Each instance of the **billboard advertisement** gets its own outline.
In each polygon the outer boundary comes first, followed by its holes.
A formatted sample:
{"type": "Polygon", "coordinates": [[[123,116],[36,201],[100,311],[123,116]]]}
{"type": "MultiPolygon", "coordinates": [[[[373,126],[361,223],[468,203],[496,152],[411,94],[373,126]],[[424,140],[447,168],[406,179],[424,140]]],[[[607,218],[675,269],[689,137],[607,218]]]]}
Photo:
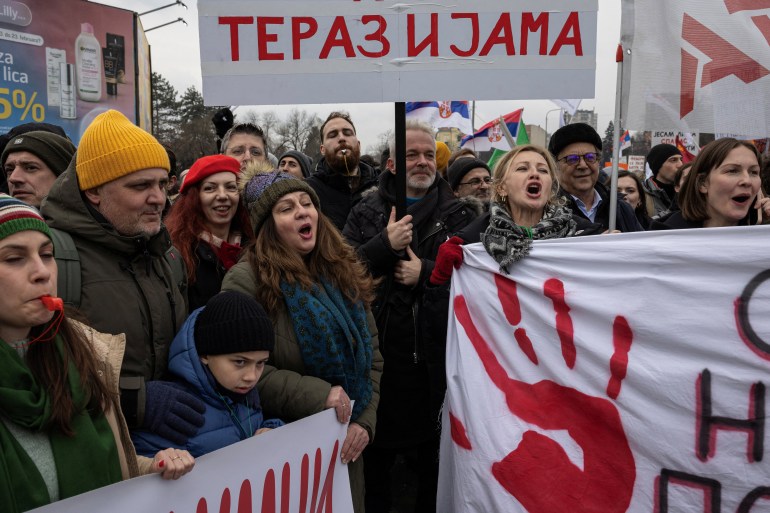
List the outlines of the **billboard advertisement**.
{"type": "Polygon", "coordinates": [[[95,116],[109,109],[119,110],[133,121],[137,121],[137,79],[135,41],[135,12],[81,0],[0,0],[0,125],[0,134],[17,125],[34,121],[51,123],[62,126],[76,145],[83,131],[95,116]]]}

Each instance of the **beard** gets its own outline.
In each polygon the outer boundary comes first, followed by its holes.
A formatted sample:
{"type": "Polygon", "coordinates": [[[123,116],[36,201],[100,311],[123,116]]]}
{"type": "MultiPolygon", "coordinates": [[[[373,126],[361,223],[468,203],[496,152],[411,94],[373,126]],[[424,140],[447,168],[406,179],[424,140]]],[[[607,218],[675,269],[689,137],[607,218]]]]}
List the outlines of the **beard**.
{"type": "Polygon", "coordinates": [[[343,148],[347,149],[347,154],[344,156],[338,153],[341,148],[336,148],[333,152],[329,152],[324,156],[329,168],[335,172],[346,176],[354,174],[359,165],[360,157],[360,149],[356,147],[350,147],[346,146],[343,148]]]}

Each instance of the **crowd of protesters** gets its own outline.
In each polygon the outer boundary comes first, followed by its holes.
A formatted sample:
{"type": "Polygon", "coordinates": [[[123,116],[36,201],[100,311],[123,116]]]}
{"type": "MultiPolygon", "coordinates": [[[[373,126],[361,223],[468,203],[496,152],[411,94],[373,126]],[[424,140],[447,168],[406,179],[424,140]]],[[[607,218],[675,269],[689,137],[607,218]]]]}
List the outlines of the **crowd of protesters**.
{"type": "Polygon", "coordinates": [[[406,123],[406,168],[397,170],[394,139],[382,156],[363,157],[355,126],[348,114],[333,111],[321,126],[321,160],[314,166],[308,155],[292,150],[277,158],[271,155],[261,128],[250,123],[236,124],[226,109],[214,116],[221,154],[200,157],[177,185],[174,154],[115,110],[96,116],[75,147],[60,127],[42,123],[23,124],[2,137],[3,193],[0,200],[0,338],[0,511],[20,512],[152,471],[173,480],[191,471],[198,456],[332,407],[338,421],[349,426],[339,455],[348,468],[355,512],[393,512],[394,468],[399,457],[412,471],[416,493],[414,512],[435,511],[438,474],[439,416],[446,386],[444,364],[449,288],[453,270],[462,265],[462,245],[480,242],[504,274],[531,251],[533,240],[608,234],[614,216],[614,232],[755,225],[770,221],[770,200],[761,190],[770,166],[751,143],[725,138],[706,145],[689,165],[674,145],[657,145],[648,153],[649,179],[624,171],[618,177],[619,200],[611,216],[610,181],[600,181],[601,138],[591,126],[579,123],[563,126],[552,135],[548,148],[535,145],[516,146],[491,167],[468,149],[451,154],[429,126],[413,120],[406,123]],[[406,175],[406,216],[396,216],[397,171],[406,175]]]}

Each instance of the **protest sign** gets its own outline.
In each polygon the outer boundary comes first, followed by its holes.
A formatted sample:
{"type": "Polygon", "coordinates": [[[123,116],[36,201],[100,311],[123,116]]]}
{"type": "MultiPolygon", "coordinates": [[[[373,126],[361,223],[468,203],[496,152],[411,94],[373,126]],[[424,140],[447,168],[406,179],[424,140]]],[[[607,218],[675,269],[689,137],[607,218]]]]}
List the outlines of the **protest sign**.
{"type": "Polygon", "coordinates": [[[277,104],[430,100],[437,98],[509,99],[584,98],[594,96],[597,0],[519,0],[512,2],[497,0],[473,1],[469,0],[405,3],[394,0],[369,1],[349,0],[318,1],[314,0],[200,0],[198,4],[204,100],[210,105],[237,104],[277,104]]]}
{"type": "Polygon", "coordinates": [[[766,511],[770,503],[770,460],[767,455],[766,390],[770,366],[770,226],[689,230],[536,241],[529,256],[510,267],[510,275],[499,274],[498,267],[480,244],[464,247],[465,262],[453,277],[447,356],[447,396],[443,413],[438,511],[573,512],[666,512],[699,513],[766,511]]]}
{"type": "Polygon", "coordinates": [[[150,119],[149,82],[149,47],[145,44],[135,47],[135,35],[142,30],[134,12],[82,0],[61,0],[54,2],[42,0],[0,2],[0,85],[0,134],[17,125],[30,122],[46,122],[61,126],[76,145],[80,136],[96,115],[110,109],[119,110],[132,121],[141,120],[144,129],[150,129],[146,121],[150,119]],[[137,104],[138,91],[145,91],[142,101],[137,104]]]}
{"type": "Polygon", "coordinates": [[[676,130],[684,132],[726,132],[765,135],[770,134],[770,11],[768,1],[718,0],[623,0],[621,42],[626,52],[623,64],[623,113],[625,125],[636,130],[676,130]]]}
{"type": "Polygon", "coordinates": [[[120,483],[33,510],[36,513],[75,513],[88,512],[133,513],[140,511],[144,513],[193,512],[202,513],[259,511],[263,513],[300,512],[352,513],[353,509],[347,467],[341,463],[339,452],[347,432],[347,426],[338,422],[334,410],[330,409],[307,418],[229,446],[196,459],[195,467],[190,473],[175,481],[163,481],[159,475],[145,476],[120,483]]]}

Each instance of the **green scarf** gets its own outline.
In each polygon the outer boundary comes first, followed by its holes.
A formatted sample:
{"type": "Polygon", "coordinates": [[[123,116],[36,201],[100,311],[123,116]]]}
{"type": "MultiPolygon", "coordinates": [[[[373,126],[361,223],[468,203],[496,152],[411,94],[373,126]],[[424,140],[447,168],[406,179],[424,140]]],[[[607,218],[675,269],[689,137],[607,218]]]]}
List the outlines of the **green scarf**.
{"type": "MultiPolygon", "coordinates": [[[[55,462],[60,496],[63,499],[120,481],[122,477],[117,447],[112,431],[103,412],[99,410],[92,416],[87,409],[87,399],[80,384],[80,374],[70,362],[67,376],[71,394],[79,411],[73,418],[71,424],[76,436],[68,438],[56,428],[48,426],[52,400],[45,389],[39,384],[17,351],[4,341],[0,340],[0,411],[6,420],[33,431],[48,430],[52,450],[55,462]]],[[[0,511],[7,513],[21,512],[45,505],[51,502],[43,479],[34,463],[2,422],[0,422],[0,511]]],[[[61,363],[64,347],[61,338],[57,336],[55,342],[61,363]]]]}

